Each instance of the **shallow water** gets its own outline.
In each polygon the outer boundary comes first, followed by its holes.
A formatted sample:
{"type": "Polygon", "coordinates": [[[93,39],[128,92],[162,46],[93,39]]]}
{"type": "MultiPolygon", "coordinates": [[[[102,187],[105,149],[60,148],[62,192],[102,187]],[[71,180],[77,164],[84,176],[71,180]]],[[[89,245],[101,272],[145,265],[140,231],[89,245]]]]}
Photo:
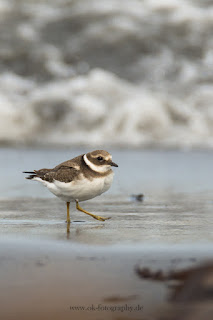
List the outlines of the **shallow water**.
{"type": "MultiPolygon", "coordinates": [[[[213,188],[212,161],[213,155],[213,151],[193,151],[189,152],[185,151],[139,150],[133,150],[129,149],[119,150],[105,147],[113,154],[113,161],[119,164],[119,168],[114,168],[115,174],[113,184],[107,194],[130,196],[132,194],[144,193],[145,198],[157,195],[162,195],[162,197],[168,197],[173,194],[182,193],[200,193],[211,192],[213,188]]],[[[44,167],[51,168],[55,166],[59,163],[72,158],[79,154],[92,150],[88,148],[80,149],[66,148],[50,149],[0,148],[0,172],[2,179],[0,182],[0,199],[5,198],[30,197],[43,198],[54,197],[49,191],[38,183],[25,180],[22,171],[30,171],[34,169],[39,169],[44,167]]]]}
{"type": "Polygon", "coordinates": [[[68,239],[75,242],[98,245],[104,245],[118,243],[128,244],[129,243],[156,243],[156,245],[163,243],[171,244],[180,243],[198,243],[213,242],[213,237],[212,226],[213,220],[212,211],[213,205],[210,194],[204,194],[188,195],[181,194],[168,198],[151,197],[142,203],[133,202],[128,198],[116,196],[106,196],[99,200],[84,203],[83,207],[90,212],[106,217],[111,217],[111,219],[104,222],[97,221],[86,215],[77,211],[73,205],[71,212],[71,219],[72,221],[69,234],[66,233],[66,205],[56,199],[28,199],[6,200],[0,201],[1,222],[0,227],[1,235],[11,233],[11,234],[24,235],[29,238],[33,236],[54,239],[68,239]]]}

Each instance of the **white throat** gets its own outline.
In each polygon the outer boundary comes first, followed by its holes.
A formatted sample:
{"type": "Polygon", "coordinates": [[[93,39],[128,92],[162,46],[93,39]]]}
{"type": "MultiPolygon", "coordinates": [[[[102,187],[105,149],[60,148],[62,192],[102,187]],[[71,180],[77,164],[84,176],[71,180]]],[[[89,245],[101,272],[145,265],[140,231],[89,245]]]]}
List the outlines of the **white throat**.
{"type": "Polygon", "coordinates": [[[104,173],[108,171],[108,169],[109,171],[111,167],[110,165],[106,165],[100,166],[94,164],[90,161],[89,160],[86,155],[85,153],[83,157],[83,158],[85,162],[89,167],[92,170],[99,173],[104,173]]]}

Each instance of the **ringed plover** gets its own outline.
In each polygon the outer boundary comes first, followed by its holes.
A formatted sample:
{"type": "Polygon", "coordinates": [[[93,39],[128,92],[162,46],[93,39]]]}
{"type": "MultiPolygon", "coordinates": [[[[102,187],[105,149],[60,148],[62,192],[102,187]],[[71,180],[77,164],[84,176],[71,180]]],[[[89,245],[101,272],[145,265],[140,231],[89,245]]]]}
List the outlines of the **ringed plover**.
{"type": "Polygon", "coordinates": [[[100,195],[108,190],[112,184],[114,172],[111,168],[113,166],[118,167],[117,163],[112,162],[112,158],[111,154],[104,150],[96,150],[85,154],[80,155],[70,160],[64,162],[51,169],[45,169],[35,170],[31,172],[25,171],[24,173],[31,174],[25,178],[28,179],[41,182],[46,187],[55,195],[63,200],[67,202],[67,223],[70,223],[70,214],[69,212],[70,202],[75,201],[77,209],[91,216],[95,219],[102,221],[111,218],[105,218],[91,213],[81,208],[78,202],[88,200],[100,195]]]}

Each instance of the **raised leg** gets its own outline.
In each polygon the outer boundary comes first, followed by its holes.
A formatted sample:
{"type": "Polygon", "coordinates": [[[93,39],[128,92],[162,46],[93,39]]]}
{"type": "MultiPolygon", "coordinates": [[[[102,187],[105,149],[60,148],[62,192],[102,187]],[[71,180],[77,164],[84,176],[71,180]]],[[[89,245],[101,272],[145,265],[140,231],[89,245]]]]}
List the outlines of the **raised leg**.
{"type": "Polygon", "coordinates": [[[74,200],[76,201],[76,209],[89,215],[95,219],[100,221],[104,221],[110,219],[111,217],[106,218],[100,217],[102,216],[95,215],[81,208],[79,204],[78,200],[74,200]]]}
{"type": "Polygon", "coordinates": [[[70,202],[67,202],[67,224],[70,224],[71,220],[70,219],[69,206],[70,208],[70,202]]]}

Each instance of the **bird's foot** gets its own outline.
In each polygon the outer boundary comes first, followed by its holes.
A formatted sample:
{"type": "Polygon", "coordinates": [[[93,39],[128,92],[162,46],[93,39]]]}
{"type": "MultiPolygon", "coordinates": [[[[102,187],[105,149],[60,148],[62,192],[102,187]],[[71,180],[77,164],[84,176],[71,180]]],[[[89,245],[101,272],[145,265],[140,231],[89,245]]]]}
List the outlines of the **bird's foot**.
{"type": "Polygon", "coordinates": [[[105,218],[97,215],[92,215],[93,218],[100,221],[103,221],[111,219],[111,217],[109,217],[105,218]]]}

